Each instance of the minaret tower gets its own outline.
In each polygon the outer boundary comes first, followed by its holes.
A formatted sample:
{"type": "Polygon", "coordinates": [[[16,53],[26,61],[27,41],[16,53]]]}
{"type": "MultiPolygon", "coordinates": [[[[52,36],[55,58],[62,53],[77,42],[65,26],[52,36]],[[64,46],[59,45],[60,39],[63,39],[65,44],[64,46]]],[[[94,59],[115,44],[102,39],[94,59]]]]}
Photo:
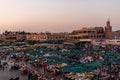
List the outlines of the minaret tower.
{"type": "Polygon", "coordinates": [[[106,23],[105,30],[105,38],[108,39],[112,39],[113,35],[112,37],[112,26],[110,24],[109,18],[106,23]]]}

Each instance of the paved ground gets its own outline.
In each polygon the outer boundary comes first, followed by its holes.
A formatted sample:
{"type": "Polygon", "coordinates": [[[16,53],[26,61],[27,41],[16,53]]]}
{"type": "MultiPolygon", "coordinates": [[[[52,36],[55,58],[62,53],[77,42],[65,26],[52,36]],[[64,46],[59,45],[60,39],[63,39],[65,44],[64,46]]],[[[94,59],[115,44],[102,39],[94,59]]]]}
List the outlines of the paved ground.
{"type": "Polygon", "coordinates": [[[27,80],[27,76],[20,75],[20,72],[18,71],[13,71],[3,70],[5,71],[1,70],[0,71],[0,80],[9,80],[10,78],[14,78],[19,76],[20,78],[20,80],[27,80]]]}

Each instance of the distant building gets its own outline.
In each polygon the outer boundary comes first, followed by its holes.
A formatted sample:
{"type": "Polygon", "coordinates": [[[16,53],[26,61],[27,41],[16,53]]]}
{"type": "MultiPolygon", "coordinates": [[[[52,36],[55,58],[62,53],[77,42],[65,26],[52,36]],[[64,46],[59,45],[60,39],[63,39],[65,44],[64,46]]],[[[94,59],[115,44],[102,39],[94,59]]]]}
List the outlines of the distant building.
{"type": "Polygon", "coordinates": [[[105,29],[104,27],[83,27],[82,29],[78,30],[74,30],[70,33],[48,33],[50,32],[42,33],[27,33],[23,31],[6,31],[2,34],[4,35],[0,35],[0,39],[2,40],[6,39],[4,40],[12,40],[19,41],[28,40],[35,41],[53,43],[59,43],[59,42],[61,43],[65,41],[65,42],[68,41],[76,42],[81,40],[79,39],[83,39],[80,41],[84,41],[86,39],[90,39],[86,41],[89,41],[93,39],[112,39],[116,37],[114,36],[119,37],[120,32],[119,34],[119,32],[112,32],[112,25],[111,27],[109,19],[106,23],[105,29]]]}
{"type": "Polygon", "coordinates": [[[5,36],[6,40],[10,40],[19,41],[26,40],[26,34],[29,34],[23,31],[6,31],[2,34],[5,36]]]}
{"type": "MultiPolygon", "coordinates": [[[[69,35],[69,39],[64,42],[64,44],[70,46],[68,45],[72,45],[76,47],[76,48],[80,48],[82,46],[83,48],[84,44],[92,43],[94,40],[94,44],[97,40],[99,42],[100,41],[104,41],[106,39],[113,39],[113,37],[112,26],[110,26],[110,22],[109,19],[106,23],[106,26],[104,27],[84,27],[78,30],[73,30],[73,32],[69,35]]],[[[119,33],[114,33],[115,35],[119,35],[119,33]]]]}
{"type": "Polygon", "coordinates": [[[47,34],[45,33],[41,33],[39,34],[30,34],[26,35],[26,40],[35,41],[43,42],[47,41],[47,34]]]}
{"type": "Polygon", "coordinates": [[[5,35],[1,34],[0,35],[0,41],[2,41],[6,40],[6,39],[5,35]]]}
{"type": "Polygon", "coordinates": [[[113,38],[112,27],[110,24],[110,23],[109,19],[106,23],[105,30],[105,38],[108,39],[112,39],[113,38]]]}
{"type": "MultiPolygon", "coordinates": [[[[106,23],[105,29],[104,27],[83,27],[82,29],[78,30],[74,30],[69,36],[71,40],[76,39],[76,40],[83,39],[113,39],[112,25],[111,27],[110,22],[109,19],[106,23]]],[[[116,33],[115,33],[113,34],[120,35],[116,33]]]]}
{"type": "Polygon", "coordinates": [[[70,38],[73,39],[101,39],[105,38],[105,34],[104,29],[103,27],[92,27],[86,28],[88,27],[83,27],[83,28],[79,30],[75,30],[71,33],[70,38]]]}
{"type": "Polygon", "coordinates": [[[68,38],[68,33],[41,33],[39,34],[32,34],[26,35],[26,40],[36,41],[43,42],[53,43],[56,42],[62,42],[68,38]]]}
{"type": "Polygon", "coordinates": [[[63,41],[67,39],[68,37],[68,33],[51,33],[47,35],[48,39],[46,40],[51,41],[63,41]]]}
{"type": "Polygon", "coordinates": [[[120,30],[116,30],[118,31],[114,31],[113,34],[114,39],[120,39],[120,30]]]}

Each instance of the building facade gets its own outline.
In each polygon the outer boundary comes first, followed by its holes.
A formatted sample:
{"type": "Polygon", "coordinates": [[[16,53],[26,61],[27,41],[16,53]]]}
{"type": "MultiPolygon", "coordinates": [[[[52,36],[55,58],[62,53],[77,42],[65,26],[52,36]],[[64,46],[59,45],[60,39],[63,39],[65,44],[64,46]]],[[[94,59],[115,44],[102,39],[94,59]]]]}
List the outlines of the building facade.
{"type": "Polygon", "coordinates": [[[110,24],[110,23],[109,19],[106,23],[105,30],[105,38],[108,39],[112,39],[113,38],[112,27],[110,24]]]}
{"type": "Polygon", "coordinates": [[[30,34],[26,35],[26,40],[35,41],[43,42],[47,41],[47,34],[43,33],[39,34],[30,34]]]}
{"type": "MultiPolygon", "coordinates": [[[[104,27],[83,27],[83,28],[79,30],[75,30],[69,35],[70,39],[77,39],[75,40],[79,39],[77,40],[82,39],[113,39],[114,35],[113,37],[112,26],[111,27],[110,23],[109,19],[106,23],[106,26],[104,27]]],[[[117,32],[116,35],[118,35],[117,32]]],[[[115,34],[115,33],[114,32],[114,34],[115,34]]]]}
{"type": "Polygon", "coordinates": [[[1,34],[0,35],[0,41],[2,41],[6,40],[6,39],[5,35],[1,34]]]}
{"type": "Polygon", "coordinates": [[[72,42],[76,42],[77,40],[84,39],[111,39],[115,37],[116,34],[118,37],[119,33],[115,32],[112,32],[112,25],[111,27],[109,19],[106,23],[105,29],[104,27],[84,27],[79,30],[74,30],[70,33],[49,33],[49,32],[37,34],[38,33],[27,33],[23,31],[6,31],[2,34],[4,35],[0,35],[1,40],[5,39],[6,40],[13,40],[17,41],[15,40],[19,41],[28,40],[34,41],[45,42],[54,42],[52,43],[57,42],[62,42],[67,40],[71,40],[72,42]]]}
{"type": "Polygon", "coordinates": [[[68,37],[68,33],[51,33],[47,35],[48,39],[48,41],[61,41],[59,40],[63,41],[67,39],[68,37]]]}
{"type": "Polygon", "coordinates": [[[63,41],[68,38],[68,34],[66,33],[42,33],[38,34],[32,34],[26,35],[26,40],[36,41],[43,42],[49,42],[51,43],[54,42],[52,43],[57,42],[63,41]]]}
{"type": "Polygon", "coordinates": [[[71,38],[69,39],[101,39],[105,38],[105,34],[104,29],[103,27],[88,27],[90,28],[85,27],[80,30],[75,30],[71,33],[69,37],[71,38]]]}
{"type": "Polygon", "coordinates": [[[26,40],[26,34],[29,34],[23,31],[6,31],[2,34],[4,35],[6,40],[17,41],[21,41],[26,40]]]}
{"type": "Polygon", "coordinates": [[[120,39],[120,30],[116,31],[114,31],[113,34],[113,38],[116,39],[120,39]]]}

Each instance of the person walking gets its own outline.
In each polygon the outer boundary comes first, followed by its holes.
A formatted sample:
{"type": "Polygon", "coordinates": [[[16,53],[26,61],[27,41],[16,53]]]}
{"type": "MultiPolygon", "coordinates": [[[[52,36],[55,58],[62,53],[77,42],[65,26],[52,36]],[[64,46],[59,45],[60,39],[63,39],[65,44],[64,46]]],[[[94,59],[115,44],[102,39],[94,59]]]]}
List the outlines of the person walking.
{"type": "Polygon", "coordinates": [[[32,73],[29,73],[28,76],[28,80],[32,80],[32,73]]]}
{"type": "Polygon", "coordinates": [[[4,72],[4,65],[2,65],[2,69],[4,72]]]}

